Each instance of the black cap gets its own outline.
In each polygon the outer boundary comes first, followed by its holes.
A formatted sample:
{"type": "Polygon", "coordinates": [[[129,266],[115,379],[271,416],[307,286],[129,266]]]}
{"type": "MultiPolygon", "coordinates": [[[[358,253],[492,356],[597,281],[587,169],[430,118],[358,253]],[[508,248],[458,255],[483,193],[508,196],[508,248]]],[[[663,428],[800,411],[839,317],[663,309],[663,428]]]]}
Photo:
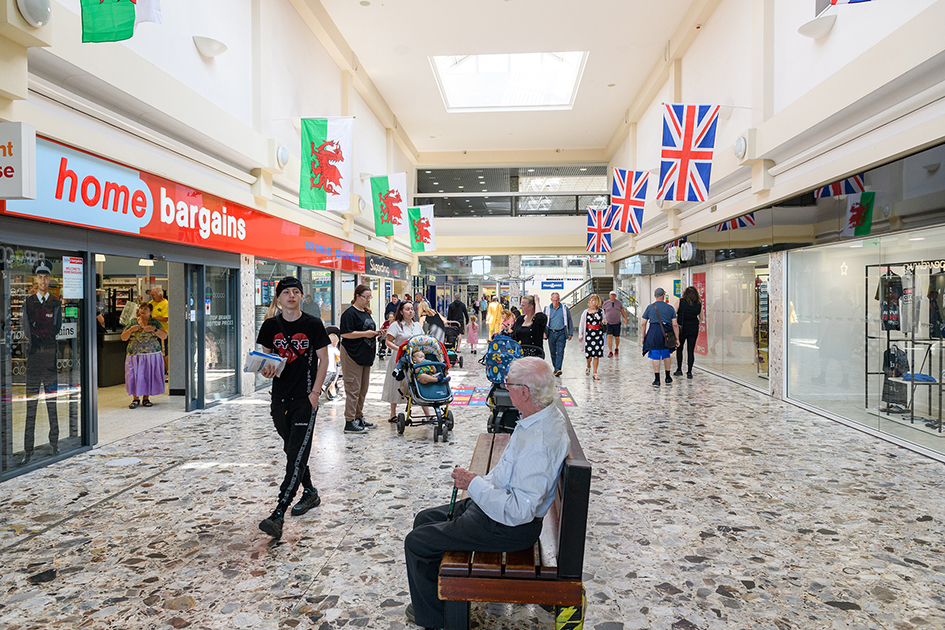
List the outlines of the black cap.
{"type": "Polygon", "coordinates": [[[279,281],[276,287],[275,296],[278,297],[283,290],[290,288],[297,288],[302,293],[304,293],[301,281],[294,277],[288,276],[279,281]]]}
{"type": "Polygon", "coordinates": [[[34,267],[34,274],[42,274],[51,275],[52,265],[48,260],[39,260],[34,267]]]}

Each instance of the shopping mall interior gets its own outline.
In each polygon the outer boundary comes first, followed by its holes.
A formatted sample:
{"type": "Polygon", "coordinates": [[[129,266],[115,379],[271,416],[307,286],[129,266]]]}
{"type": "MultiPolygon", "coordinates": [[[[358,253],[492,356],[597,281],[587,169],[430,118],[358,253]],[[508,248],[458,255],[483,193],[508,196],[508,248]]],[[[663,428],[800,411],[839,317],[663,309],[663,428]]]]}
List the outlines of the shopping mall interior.
{"type": "MultiPolygon", "coordinates": [[[[0,552],[0,628],[506,628],[849,630],[922,630],[945,627],[941,538],[945,521],[945,303],[945,0],[605,0],[580,6],[560,0],[487,0],[477,3],[286,0],[165,1],[9,0],[0,3],[0,552]],[[570,448],[533,515],[544,523],[535,546],[513,550],[475,484],[467,491],[496,547],[433,557],[443,614],[417,597],[404,554],[419,510],[451,502],[454,468],[526,467],[500,450],[522,448],[532,387],[500,376],[504,330],[545,361],[555,410],[566,419],[570,448]],[[434,404],[395,380],[403,325],[366,335],[403,318],[409,301],[447,374],[446,401],[434,404]],[[316,380],[322,342],[334,383],[312,412],[260,365],[309,357],[316,380]],[[297,310],[304,326],[320,321],[327,335],[280,329],[297,310]],[[308,419],[285,420],[294,403],[308,419]]],[[[498,491],[517,498],[514,474],[498,491]]]]}

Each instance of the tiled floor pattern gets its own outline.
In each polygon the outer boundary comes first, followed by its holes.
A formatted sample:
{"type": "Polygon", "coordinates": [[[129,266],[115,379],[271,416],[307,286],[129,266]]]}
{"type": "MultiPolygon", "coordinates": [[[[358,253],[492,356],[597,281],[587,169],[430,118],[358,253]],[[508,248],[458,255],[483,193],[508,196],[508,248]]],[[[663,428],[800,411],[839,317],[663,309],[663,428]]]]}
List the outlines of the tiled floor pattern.
{"type": "MultiPolygon", "coordinates": [[[[576,342],[569,346],[562,381],[579,405],[568,410],[594,471],[585,564],[588,605],[584,627],[595,630],[790,629],[932,629],[945,627],[945,476],[942,465],[702,372],[654,391],[647,365],[630,345],[619,358],[602,359],[599,383],[586,378],[576,342]]],[[[382,375],[374,376],[369,416],[380,425],[366,436],[342,434],[342,400],[322,406],[311,463],[324,503],[303,517],[288,519],[283,540],[273,543],[255,527],[273,506],[284,458],[272,427],[264,394],[186,416],[2,484],[0,491],[0,628],[260,628],[365,628],[391,630],[416,628],[402,616],[407,597],[402,541],[418,509],[450,498],[449,468],[468,462],[477,434],[485,429],[486,409],[458,405],[452,443],[433,444],[431,427],[408,428],[402,437],[386,422],[387,406],[378,401],[382,375]]],[[[474,628],[554,628],[553,616],[534,606],[473,605],[474,628]]],[[[483,384],[481,372],[453,370],[455,385],[483,384]]]]}

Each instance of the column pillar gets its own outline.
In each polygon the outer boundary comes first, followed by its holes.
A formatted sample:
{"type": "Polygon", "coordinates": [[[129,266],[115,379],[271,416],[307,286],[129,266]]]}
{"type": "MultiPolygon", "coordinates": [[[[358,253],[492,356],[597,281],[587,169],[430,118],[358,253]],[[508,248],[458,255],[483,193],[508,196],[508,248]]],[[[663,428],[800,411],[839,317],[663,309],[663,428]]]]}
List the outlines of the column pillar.
{"type": "Polygon", "coordinates": [[[769,254],[768,303],[769,351],[769,390],[772,397],[781,400],[785,398],[786,394],[784,385],[785,381],[787,353],[785,340],[786,334],[785,320],[786,304],[786,252],[780,251],[769,254]]]}
{"type": "MultiPolygon", "coordinates": [[[[241,255],[239,272],[240,312],[240,334],[241,344],[240,361],[245,356],[247,352],[255,348],[255,258],[251,255],[241,255]]],[[[240,391],[242,395],[251,395],[255,390],[255,374],[242,372],[242,365],[238,365],[241,382],[240,391]]]]}

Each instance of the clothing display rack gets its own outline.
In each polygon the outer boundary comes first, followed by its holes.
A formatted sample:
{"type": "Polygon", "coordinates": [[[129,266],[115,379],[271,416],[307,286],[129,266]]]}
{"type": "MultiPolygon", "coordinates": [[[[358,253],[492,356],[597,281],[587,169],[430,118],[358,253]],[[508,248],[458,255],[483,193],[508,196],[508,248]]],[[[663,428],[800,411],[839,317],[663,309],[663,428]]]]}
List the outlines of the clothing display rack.
{"type": "Polygon", "coordinates": [[[928,387],[928,414],[933,412],[933,388],[937,390],[937,421],[928,427],[939,433],[943,433],[942,398],[942,377],[945,357],[942,337],[935,338],[932,334],[928,340],[916,338],[916,330],[919,326],[920,309],[912,306],[913,311],[906,319],[899,313],[898,301],[904,293],[900,277],[895,272],[906,274],[912,273],[912,300],[921,300],[913,271],[907,271],[907,263],[866,265],[865,276],[864,324],[866,337],[864,366],[865,376],[865,409],[870,409],[869,376],[882,375],[881,399],[891,385],[896,388],[908,387],[907,405],[910,424],[915,424],[915,395],[920,387],[928,387]],[[879,299],[881,336],[870,334],[869,310],[874,300],[870,299],[870,268],[881,268],[877,293],[879,299]],[[904,352],[908,359],[908,370],[901,370],[913,375],[912,379],[888,375],[886,364],[900,344],[904,347],[904,352]],[[869,358],[870,340],[885,340],[884,365],[881,371],[871,371],[869,358]],[[894,318],[888,298],[884,291],[884,278],[894,283],[894,278],[900,278],[899,291],[896,301],[895,319],[896,331],[889,322],[894,318]],[[934,346],[937,346],[938,371],[933,371],[932,363],[934,346]],[[916,374],[924,374],[935,379],[929,381],[915,380],[916,374]],[[901,329],[903,319],[910,324],[908,332],[901,329]],[[893,332],[900,333],[893,337],[893,332]]]}

